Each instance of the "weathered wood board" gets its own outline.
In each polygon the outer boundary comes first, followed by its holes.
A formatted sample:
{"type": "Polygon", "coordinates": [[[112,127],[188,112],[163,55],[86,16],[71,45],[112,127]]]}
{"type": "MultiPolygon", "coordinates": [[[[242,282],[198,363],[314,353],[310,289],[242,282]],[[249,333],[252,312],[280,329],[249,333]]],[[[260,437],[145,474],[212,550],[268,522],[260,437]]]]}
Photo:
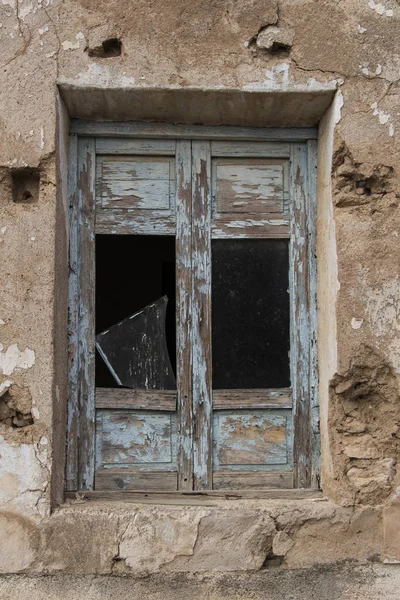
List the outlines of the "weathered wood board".
{"type": "Polygon", "coordinates": [[[262,408],[292,408],[292,395],[291,388],[281,388],[277,389],[221,389],[213,390],[213,410],[228,409],[242,409],[249,408],[253,409],[262,408]]]}
{"type": "Polygon", "coordinates": [[[260,490],[268,488],[281,489],[288,489],[293,487],[293,471],[250,471],[244,472],[228,470],[220,470],[213,473],[213,490],[260,490]]]}
{"type": "Polygon", "coordinates": [[[164,464],[170,470],[176,463],[176,416],[169,413],[160,413],[149,411],[108,410],[102,409],[96,411],[96,433],[97,469],[109,465],[129,464],[134,465],[146,465],[164,464]]]}
{"type": "Polygon", "coordinates": [[[252,465],[270,465],[287,463],[288,442],[287,419],[286,414],[272,414],[267,411],[254,410],[237,412],[229,411],[215,411],[213,421],[214,457],[214,468],[229,465],[245,466],[252,465]]]}
{"type": "Polygon", "coordinates": [[[175,161],[174,157],[146,156],[102,156],[98,158],[97,179],[97,200],[103,208],[135,208],[143,210],[162,210],[169,211],[174,204],[175,188],[175,161]]]}
{"type": "Polygon", "coordinates": [[[284,161],[270,161],[266,159],[252,158],[221,158],[213,160],[212,166],[213,172],[213,183],[214,213],[254,213],[271,214],[276,213],[281,214],[285,211],[284,196],[286,192],[285,185],[284,161]]]}
{"type": "Polygon", "coordinates": [[[145,489],[149,491],[177,491],[177,472],[160,471],[145,471],[130,467],[123,469],[101,469],[95,472],[95,484],[96,490],[113,491],[132,491],[145,489]]]}
{"type": "Polygon", "coordinates": [[[148,410],[155,410],[173,412],[176,410],[176,398],[177,394],[175,390],[148,390],[121,388],[98,388],[96,390],[96,409],[125,409],[148,410]]]}

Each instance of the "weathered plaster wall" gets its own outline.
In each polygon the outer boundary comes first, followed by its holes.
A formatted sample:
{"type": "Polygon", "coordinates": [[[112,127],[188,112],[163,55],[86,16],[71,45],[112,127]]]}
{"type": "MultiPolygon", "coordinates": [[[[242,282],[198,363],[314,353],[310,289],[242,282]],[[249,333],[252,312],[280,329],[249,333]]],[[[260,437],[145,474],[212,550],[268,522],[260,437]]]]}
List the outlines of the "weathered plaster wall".
{"type": "Polygon", "coordinates": [[[350,558],[368,562],[373,557],[400,561],[399,379],[400,375],[399,182],[400,75],[399,30],[400,8],[395,0],[304,1],[300,0],[192,0],[183,4],[180,0],[95,0],[0,0],[1,85],[0,90],[0,235],[2,282],[0,289],[0,464],[1,541],[0,568],[3,572],[32,571],[110,572],[117,569],[138,571],[260,568],[269,555],[284,556],[285,565],[296,567],[350,558]],[[57,85],[107,87],[200,87],[279,91],[322,84],[337,85],[339,92],[321,127],[319,201],[319,300],[321,316],[321,414],[323,489],[329,500],[317,508],[309,501],[281,508],[266,502],[255,506],[182,508],[90,507],[86,503],[59,509],[50,517],[50,497],[60,500],[65,409],[65,277],[66,273],[65,188],[65,130],[57,127],[57,85]],[[33,170],[41,178],[31,197],[13,201],[13,188],[22,168],[33,170]],[[103,40],[118,38],[122,41],[122,55],[100,58],[103,40]],[[89,544],[82,552],[78,535],[89,544]],[[289,520],[278,526],[284,512],[289,520]],[[56,148],[61,159],[56,170],[56,148]]]}

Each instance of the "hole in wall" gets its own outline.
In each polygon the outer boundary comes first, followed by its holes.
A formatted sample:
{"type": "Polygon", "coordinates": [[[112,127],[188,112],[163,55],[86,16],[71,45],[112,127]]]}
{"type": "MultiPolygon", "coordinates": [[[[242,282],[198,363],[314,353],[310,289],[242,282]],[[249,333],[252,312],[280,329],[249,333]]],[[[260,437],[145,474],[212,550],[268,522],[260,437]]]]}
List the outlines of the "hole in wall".
{"type": "Polygon", "coordinates": [[[40,176],[39,169],[17,169],[12,172],[12,195],[14,203],[25,203],[29,204],[37,202],[39,198],[40,176]]]}
{"type": "Polygon", "coordinates": [[[0,398],[0,423],[14,429],[27,427],[28,426],[33,425],[34,421],[31,411],[26,407],[16,406],[16,402],[18,402],[18,393],[15,397],[11,395],[10,391],[6,391],[0,398]]]}
{"type": "Polygon", "coordinates": [[[120,56],[122,51],[122,41],[118,38],[109,38],[111,39],[104,40],[101,45],[90,48],[86,48],[89,57],[96,58],[108,58],[113,57],[120,56]]]}

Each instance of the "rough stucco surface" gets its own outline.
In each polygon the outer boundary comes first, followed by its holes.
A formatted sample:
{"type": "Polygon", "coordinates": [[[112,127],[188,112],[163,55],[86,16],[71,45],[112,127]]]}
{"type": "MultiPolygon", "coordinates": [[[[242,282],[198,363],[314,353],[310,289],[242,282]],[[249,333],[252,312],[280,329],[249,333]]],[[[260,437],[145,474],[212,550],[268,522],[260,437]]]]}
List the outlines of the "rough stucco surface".
{"type": "Polygon", "coordinates": [[[64,575],[48,576],[40,579],[19,575],[0,577],[0,594],[2,598],[17,600],[25,600],[28,594],[32,600],[56,600],[67,597],[71,600],[113,600],[117,598],[121,600],[177,600],[188,600],[199,599],[220,600],[227,598],[234,600],[287,600],[318,600],[325,598],[332,600],[397,600],[400,581],[400,571],[391,567],[383,567],[376,564],[362,567],[346,566],[333,566],[329,568],[300,569],[296,570],[267,569],[255,574],[162,574],[142,578],[102,576],[80,576],[64,575]],[[63,595],[68,588],[68,596],[63,595]]]}
{"type": "MultiPolygon", "coordinates": [[[[271,557],[290,567],[304,567],[346,559],[400,561],[400,398],[399,157],[400,103],[399,4],[394,0],[350,0],[346,2],[233,0],[169,0],[95,0],[0,0],[1,87],[0,92],[0,240],[2,275],[0,290],[0,570],[4,572],[137,573],[181,571],[260,569],[271,557]],[[58,278],[64,276],[59,216],[60,166],[55,173],[57,84],[105,87],[223,87],[247,90],[287,90],[296,85],[332,84],[338,86],[341,102],[334,120],[332,163],[330,201],[330,251],[319,257],[320,276],[329,271],[336,296],[334,326],[326,329],[331,359],[324,373],[321,395],[329,399],[322,413],[323,485],[326,503],[264,503],[191,507],[114,506],[83,503],[59,508],[50,516],[51,477],[60,474],[63,439],[53,435],[53,423],[61,420],[65,389],[58,387],[54,346],[65,318],[57,309],[58,278]],[[39,169],[40,179],[37,202],[13,202],[12,183],[21,168],[39,169]],[[103,58],[90,56],[108,37],[122,39],[122,56],[103,58]]],[[[320,346],[321,366],[328,349],[320,346]]],[[[60,579],[48,584],[54,594],[60,579]]],[[[15,585],[10,578],[2,586],[15,585]]]]}

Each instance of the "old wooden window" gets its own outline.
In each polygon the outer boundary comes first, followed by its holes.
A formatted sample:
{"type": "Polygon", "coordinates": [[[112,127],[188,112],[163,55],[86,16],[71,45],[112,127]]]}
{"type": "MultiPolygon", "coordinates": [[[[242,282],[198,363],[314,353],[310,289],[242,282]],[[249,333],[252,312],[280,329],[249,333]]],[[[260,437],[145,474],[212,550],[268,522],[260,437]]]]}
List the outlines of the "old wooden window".
{"type": "Polygon", "coordinates": [[[173,126],[149,124],[102,124],[74,122],[70,146],[70,354],[67,465],[67,490],[151,491],[260,490],[271,488],[318,488],[317,322],[316,301],[316,131],[312,129],[287,130],[173,126]],[[96,338],[102,358],[95,351],[96,338]],[[125,367],[118,363],[123,354],[125,367]]]}

